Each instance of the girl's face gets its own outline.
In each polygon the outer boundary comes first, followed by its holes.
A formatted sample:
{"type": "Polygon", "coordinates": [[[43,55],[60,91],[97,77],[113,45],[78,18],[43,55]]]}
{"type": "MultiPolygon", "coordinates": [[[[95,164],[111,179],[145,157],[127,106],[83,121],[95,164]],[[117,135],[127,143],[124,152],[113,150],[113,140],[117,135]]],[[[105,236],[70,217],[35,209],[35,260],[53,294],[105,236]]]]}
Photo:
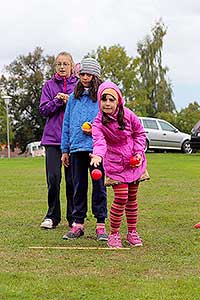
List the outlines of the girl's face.
{"type": "Polygon", "coordinates": [[[70,77],[70,76],[72,72],[72,62],[70,58],[71,57],[69,57],[65,55],[61,55],[57,57],[56,62],[56,72],[57,72],[59,76],[64,77],[70,77]]]}
{"type": "Polygon", "coordinates": [[[117,108],[118,102],[112,95],[106,94],[104,94],[100,102],[100,108],[102,111],[103,112],[107,114],[114,114],[117,108]]]}
{"type": "Polygon", "coordinates": [[[81,83],[82,83],[85,88],[86,86],[86,88],[90,86],[90,83],[93,77],[93,75],[86,73],[80,73],[79,75],[81,83]]]}

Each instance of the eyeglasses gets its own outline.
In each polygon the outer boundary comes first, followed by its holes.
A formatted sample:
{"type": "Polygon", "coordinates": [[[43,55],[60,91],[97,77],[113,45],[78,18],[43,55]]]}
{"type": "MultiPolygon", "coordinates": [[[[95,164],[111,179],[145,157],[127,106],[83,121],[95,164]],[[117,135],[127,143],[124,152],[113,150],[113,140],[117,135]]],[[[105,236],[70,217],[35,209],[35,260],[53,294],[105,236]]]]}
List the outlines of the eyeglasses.
{"type": "Polygon", "coordinates": [[[72,65],[69,63],[65,63],[67,62],[62,63],[58,62],[60,63],[56,63],[56,66],[61,67],[61,66],[68,67],[72,65]]]}

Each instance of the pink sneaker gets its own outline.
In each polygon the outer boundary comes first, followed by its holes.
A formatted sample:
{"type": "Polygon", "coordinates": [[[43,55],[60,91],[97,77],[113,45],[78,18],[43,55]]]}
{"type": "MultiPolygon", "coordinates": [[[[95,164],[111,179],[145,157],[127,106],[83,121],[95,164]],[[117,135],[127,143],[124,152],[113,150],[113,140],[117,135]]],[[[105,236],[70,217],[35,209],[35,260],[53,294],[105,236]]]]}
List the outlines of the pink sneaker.
{"type": "Polygon", "coordinates": [[[104,228],[97,228],[96,231],[97,241],[108,241],[108,236],[106,232],[106,229],[104,228]]]}
{"type": "Polygon", "coordinates": [[[195,223],[194,228],[199,229],[200,229],[200,222],[196,224],[195,223]]]}
{"type": "Polygon", "coordinates": [[[137,232],[133,230],[132,232],[128,232],[126,241],[131,245],[129,246],[143,246],[143,245],[142,241],[137,232]]]}
{"type": "Polygon", "coordinates": [[[117,233],[109,234],[108,238],[108,242],[107,245],[111,248],[122,248],[122,244],[120,235],[117,231],[117,233]]]}
{"type": "Polygon", "coordinates": [[[84,227],[80,227],[75,225],[72,225],[72,227],[69,232],[66,233],[63,237],[63,239],[68,240],[72,239],[76,239],[84,235],[84,227]]]}

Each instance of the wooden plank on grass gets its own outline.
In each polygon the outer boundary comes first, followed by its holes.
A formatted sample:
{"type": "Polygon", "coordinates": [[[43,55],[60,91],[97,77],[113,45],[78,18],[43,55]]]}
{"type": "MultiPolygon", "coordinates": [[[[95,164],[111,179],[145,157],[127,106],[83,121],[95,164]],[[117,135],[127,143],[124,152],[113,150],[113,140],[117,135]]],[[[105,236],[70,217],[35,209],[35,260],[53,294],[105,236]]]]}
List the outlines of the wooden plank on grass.
{"type": "Polygon", "coordinates": [[[63,250],[130,250],[130,248],[111,248],[95,247],[69,247],[59,246],[51,247],[35,246],[33,247],[28,247],[29,249],[42,250],[48,249],[63,250]]]}

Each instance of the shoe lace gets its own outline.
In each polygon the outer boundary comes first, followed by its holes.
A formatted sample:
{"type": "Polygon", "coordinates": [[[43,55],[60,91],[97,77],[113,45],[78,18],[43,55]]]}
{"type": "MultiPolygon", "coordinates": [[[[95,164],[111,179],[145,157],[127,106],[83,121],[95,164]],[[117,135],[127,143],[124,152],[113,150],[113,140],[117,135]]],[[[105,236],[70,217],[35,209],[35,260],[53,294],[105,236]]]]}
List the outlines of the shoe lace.
{"type": "Polygon", "coordinates": [[[112,239],[116,241],[120,241],[121,239],[120,240],[120,235],[117,233],[113,233],[115,234],[111,234],[110,237],[112,239]]]}
{"type": "Polygon", "coordinates": [[[141,240],[140,237],[136,231],[133,231],[128,234],[132,235],[130,236],[136,240],[140,240],[139,241],[141,240]]]}
{"type": "Polygon", "coordinates": [[[48,222],[52,222],[52,220],[53,219],[47,218],[43,221],[48,222]]]}

